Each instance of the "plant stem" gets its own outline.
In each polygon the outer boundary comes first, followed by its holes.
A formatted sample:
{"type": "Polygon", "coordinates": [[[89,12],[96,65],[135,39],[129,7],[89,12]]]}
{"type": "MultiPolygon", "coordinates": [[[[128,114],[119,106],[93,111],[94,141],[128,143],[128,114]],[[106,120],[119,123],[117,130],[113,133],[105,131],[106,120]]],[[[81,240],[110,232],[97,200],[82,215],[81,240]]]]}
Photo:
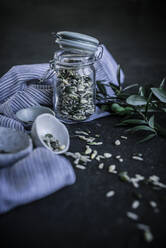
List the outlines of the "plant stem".
{"type": "Polygon", "coordinates": [[[147,114],[150,101],[152,97],[152,93],[151,91],[147,100],[147,103],[145,109],[145,116],[147,119],[147,114]]]}
{"type": "Polygon", "coordinates": [[[148,121],[145,115],[139,110],[135,107],[134,106],[135,111],[147,122],[148,121]]]}

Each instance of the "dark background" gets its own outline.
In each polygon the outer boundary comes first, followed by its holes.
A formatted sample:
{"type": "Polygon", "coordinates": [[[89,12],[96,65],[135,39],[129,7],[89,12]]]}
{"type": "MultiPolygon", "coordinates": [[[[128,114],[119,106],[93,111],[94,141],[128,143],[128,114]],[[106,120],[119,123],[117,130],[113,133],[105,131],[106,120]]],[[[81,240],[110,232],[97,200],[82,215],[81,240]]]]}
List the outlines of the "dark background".
{"type": "MultiPolygon", "coordinates": [[[[146,0],[74,1],[39,0],[31,1],[11,1],[1,0],[0,17],[1,24],[0,47],[0,72],[1,76],[14,65],[39,63],[48,62],[56,49],[51,33],[63,30],[73,31],[91,35],[103,42],[124,70],[126,77],[126,84],[139,83],[143,85],[152,83],[156,86],[166,74],[166,9],[163,1],[146,0]]],[[[157,248],[166,247],[166,218],[165,211],[166,207],[165,196],[165,191],[155,191],[145,185],[137,190],[143,194],[141,205],[135,212],[140,216],[140,222],[150,225],[155,238],[150,245],[144,242],[143,238],[136,228],[135,222],[130,220],[126,217],[126,212],[131,211],[131,204],[134,199],[132,194],[135,189],[130,185],[120,182],[116,176],[108,174],[106,170],[98,171],[95,161],[84,171],[76,170],[77,181],[74,185],[61,190],[46,198],[18,208],[0,217],[0,242],[6,241],[3,247],[66,247],[70,246],[85,247],[93,246],[117,248],[129,247],[152,247],[157,248]],[[159,206],[160,212],[155,214],[148,204],[149,200],[156,200],[159,206]],[[105,193],[111,189],[115,190],[116,194],[112,199],[106,199],[105,193]]],[[[146,177],[155,174],[161,177],[161,181],[166,182],[166,164],[165,153],[166,147],[164,138],[158,138],[142,145],[135,143],[138,137],[129,135],[129,139],[117,148],[113,145],[113,141],[125,132],[122,128],[114,128],[117,121],[115,117],[107,117],[90,123],[73,125],[68,127],[71,135],[79,128],[85,130],[90,129],[92,134],[99,133],[104,143],[103,147],[97,148],[101,154],[105,151],[109,151],[115,155],[122,154],[124,161],[123,165],[119,165],[119,171],[127,170],[131,176],[138,172],[146,177]],[[142,152],[145,159],[143,163],[131,160],[132,152],[142,152]]],[[[72,138],[71,143],[71,151],[83,151],[84,143],[72,138]]],[[[165,126],[165,116],[158,116],[160,122],[165,126]]]]}

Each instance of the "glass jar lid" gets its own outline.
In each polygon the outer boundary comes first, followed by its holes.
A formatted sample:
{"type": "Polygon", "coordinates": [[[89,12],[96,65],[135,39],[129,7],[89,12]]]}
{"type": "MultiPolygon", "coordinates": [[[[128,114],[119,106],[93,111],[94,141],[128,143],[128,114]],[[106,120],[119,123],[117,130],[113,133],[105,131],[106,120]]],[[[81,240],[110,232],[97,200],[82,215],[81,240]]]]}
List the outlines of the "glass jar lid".
{"type": "Polygon", "coordinates": [[[58,46],[64,50],[71,50],[76,52],[90,54],[94,54],[97,52],[99,44],[99,41],[95,38],[88,35],[78,33],[74,32],[65,31],[61,31],[56,33],[56,38],[55,42],[60,45],[58,46]]]}

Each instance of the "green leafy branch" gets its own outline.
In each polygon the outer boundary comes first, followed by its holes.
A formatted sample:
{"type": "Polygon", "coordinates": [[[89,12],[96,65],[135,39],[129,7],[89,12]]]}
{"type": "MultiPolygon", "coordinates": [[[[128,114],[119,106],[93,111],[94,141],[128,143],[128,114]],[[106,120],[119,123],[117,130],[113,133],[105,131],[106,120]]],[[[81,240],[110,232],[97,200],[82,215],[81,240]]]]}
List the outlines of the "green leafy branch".
{"type": "Polygon", "coordinates": [[[115,115],[122,116],[123,118],[121,122],[116,126],[131,126],[125,131],[133,133],[140,131],[148,132],[147,136],[138,142],[147,141],[159,135],[166,137],[166,130],[159,125],[156,121],[155,114],[158,112],[166,112],[166,91],[164,88],[166,80],[164,77],[158,88],[153,87],[149,86],[140,86],[137,84],[133,84],[123,88],[120,78],[120,73],[121,69],[118,65],[117,73],[117,77],[118,85],[116,85],[111,82],[107,84],[102,83],[102,81],[97,81],[97,95],[98,105],[102,110],[110,112],[115,115]],[[114,95],[110,97],[111,96],[107,93],[108,87],[113,91],[114,95]],[[130,94],[129,90],[137,88],[136,92],[130,94]]]}

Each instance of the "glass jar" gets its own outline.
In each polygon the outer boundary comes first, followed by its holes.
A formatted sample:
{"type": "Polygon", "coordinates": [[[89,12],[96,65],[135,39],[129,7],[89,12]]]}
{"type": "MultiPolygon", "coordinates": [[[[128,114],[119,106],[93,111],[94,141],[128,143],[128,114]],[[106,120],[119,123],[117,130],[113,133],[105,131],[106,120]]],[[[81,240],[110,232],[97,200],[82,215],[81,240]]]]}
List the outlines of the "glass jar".
{"type": "Polygon", "coordinates": [[[95,113],[96,105],[96,94],[95,73],[95,69],[94,65],[95,61],[101,58],[102,52],[99,48],[99,52],[98,54],[99,41],[93,37],[77,33],[69,32],[58,32],[56,35],[56,43],[58,43],[61,49],[55,52],[54,57],[50,64],[56,75],[56,79],[54,81],[54,85],[53,102],[55,114],[57,118],[66,123],[70,123],[79,122],[86,120],[95,113]]]}
{"type": "Polygon", "coordinates": [[[55,53],[54,61],[55,65],[54,70],[55,68],[57,78],[56,79],[54,87],[54,110],[57,117],[61,120],[68,123],[73,122],[77,122],[82,121],[88,119],[91,115],[95,113],[95,106],[96,92],[95,77],[94,58],[90,56],[79,54],[72,52],[61,51],[55,53]]]}

